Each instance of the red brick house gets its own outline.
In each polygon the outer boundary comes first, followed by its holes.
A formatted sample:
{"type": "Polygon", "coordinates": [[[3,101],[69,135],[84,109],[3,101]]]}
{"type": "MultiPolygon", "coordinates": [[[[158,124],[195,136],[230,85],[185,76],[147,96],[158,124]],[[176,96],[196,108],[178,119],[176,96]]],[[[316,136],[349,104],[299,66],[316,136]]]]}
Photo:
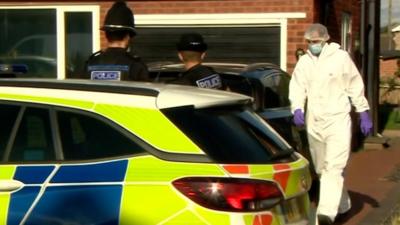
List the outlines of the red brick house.
{"type": "MultiPolygon", "coordinates": [[[[173,60],[176,55],[174,47],[179,34],[186,30],[196,30],[202,33],[209,44],[208,60],[240,62],[271,62],[279,65],[290,73],[296,63],[295,52],[297,48],[306,48],[303,36],[304,31],[309,24],[319,22],[327,25],[331,36],[331,40],[339,43],[356,58],[360,37],[361,0],[196,0],[148,0],[146,1],[127,1],[128,5],[133,9],[138,33],[131,47],[147,62],[166,60],[173,60]]],[[[37,74],[46,74],[41,76],[57,77],[61,79],[72,76],[80,71],[85,58],[92,52],[99,50],[105,43],[104,37],[99,30],[106,12],[114,1],[9,1],[0,3],[0,44],[0,57],[16,59],[37,65],[39,61],[49,67],[48,71],[39,67],[37,74]],[[26,55],[36,55],[27,59],[26,55]]]]}

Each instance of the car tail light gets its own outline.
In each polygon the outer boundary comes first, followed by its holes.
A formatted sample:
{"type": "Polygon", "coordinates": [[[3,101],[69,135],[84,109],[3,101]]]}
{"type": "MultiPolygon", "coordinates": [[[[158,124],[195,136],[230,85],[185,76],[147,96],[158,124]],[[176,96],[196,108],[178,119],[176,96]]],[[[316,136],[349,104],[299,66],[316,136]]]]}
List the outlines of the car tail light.
{"type": "Polygon", "coordinates": [[[191,200],[204,207],[217,210],[239,212],[247,212],[262,211],[270,208],[277,204],[283,199],[283,195],[276,183],[269,181],[240,178],[192,177],[187,177],[176,180],[172,182],[174,187],[191,200]]]}

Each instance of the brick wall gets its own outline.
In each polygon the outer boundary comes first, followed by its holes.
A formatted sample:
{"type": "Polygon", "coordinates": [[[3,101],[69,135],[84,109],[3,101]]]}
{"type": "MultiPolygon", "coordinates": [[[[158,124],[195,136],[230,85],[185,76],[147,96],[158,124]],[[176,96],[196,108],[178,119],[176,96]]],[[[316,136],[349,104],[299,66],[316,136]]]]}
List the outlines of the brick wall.
{"type": "MultiPolygon", "coordinates": [[[[135,14],[168,14],[191,13],[257,13],[302,12],[306,13],[306,18],[302,19],[288,19],[287,69],[290,74],[296,62],[294,53],[297,48],[307,49],[303,37],[304,31],[309,24],[316,22],[320,22],[321,8],[318,3],[322,2],[326,3],[330,1],[318,0],[145,0],[139,1],[135,0],[129,1],[126,2],[133,9],[135,14]]],[[[328,16],[328,27],[333,41],[340,42],[341,14],[344,11],[351,13],[353,21],[352,30],[353,37],[352,46],[355,46],[355,40],[359,38],[360,28],[361,0],[330,0],[332,5],[329,7],[330,13],[328,16]]],[[[100,23],[103,24],[103,20],[106,13],[114,1],[98,1],[90,0],[80,1],[76,0],[52,1],[41,1],[31,0],[30,4],[45,4],[49,3],[54,4],[99,4],[101,9],[100,18],[100,23]]],[[[0,3],[5,5],[14,3],[22,4],[16,0],[0,3]]],[[[105,39],[102,33],[101,39],[103,49],[105,45],[105,39]]]]}
{"type": "MultiPolygon", "coordinates": [[[[306,13],[307,18],[303,19],[288,19],[288,35],[287,58],[287,68],[288,72],[291,72],[296,62],[294,51],[300,47],[305,48],[305,43],[303,37],[304,31],[308,25],[314,21],[314,0],[238,0],[219,0],[199,1],[201,0],[173,1],[162,0],[160,1],[127,1],[129,6],[133,9],[135,14],[169,14],[192,13],[269,13],[302,12],[306,13]]],[[[113,2],[111,1],[105,1],[100,3],[101,9],[101,23],[102,25],[105,14],[113,2]]],[[[102,36],[101,42],[103,48],[105,41],[104,36],[102,36]]]]}
{"type": "Polygon", "coordinates": [[[393,59],[389,60],[380,60],[380,76],[383,77],[393,76],[395,72],[397,69],[397,59],[393,59]]]}
{"type": "MultiPolygon", "coordinates": [[[[306,19],[292,19],[288,20],[287,64],[287,69],[290,74],[296,64],[295,51],[298,48],[307,48],[303,38],[304,31],[309,24],[319,21],[320,11],[319,0],[234,0],[204,1],[197,0],[191,1],[165,1],[129,1],[129,4],[137,14],[167,14],[172,13],[176,14],[183,13],[259,13],[282,12],[302,12],[306,13],[306,19]]],[[[333,40],[339,43],[341,39],[340,34],[342,12],[349,12],[352,16],[352,38],[351,45],[355,46],[355,39],[359,37],[360,31],[360,14],[361,0],[333,0],[329,13],[327,25],[333,40]]],[[[105,12],[112,2],[105,2],[100,4],[102,5],[102,12],[105,12]]],[[[355,54],[354,58],[358,60],[355,54]]]]}

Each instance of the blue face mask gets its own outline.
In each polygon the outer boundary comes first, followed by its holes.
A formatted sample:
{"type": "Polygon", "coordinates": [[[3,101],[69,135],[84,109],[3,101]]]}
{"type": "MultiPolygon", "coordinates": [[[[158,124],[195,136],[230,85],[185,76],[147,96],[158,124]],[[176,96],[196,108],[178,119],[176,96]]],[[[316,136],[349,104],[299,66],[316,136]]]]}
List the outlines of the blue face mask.
{"type": "Polygon", "coordinates": [[[321,42],[319,43],[311,44],[310,43],[308,47],[310,51],[313,55],[317,56],[321,53],[323,45],[323,43],[321,42]]]}

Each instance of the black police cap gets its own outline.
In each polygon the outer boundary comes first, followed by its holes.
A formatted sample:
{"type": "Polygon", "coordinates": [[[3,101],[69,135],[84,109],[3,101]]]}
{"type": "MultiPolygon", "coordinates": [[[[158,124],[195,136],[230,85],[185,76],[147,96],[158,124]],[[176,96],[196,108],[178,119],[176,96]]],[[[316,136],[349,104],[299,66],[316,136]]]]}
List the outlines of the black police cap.
{"type": "Polygon", "coordinates": [[[182,34],[178,43],[177,44],[177,50],[180,51],[190,51],[203,52],[207,50],[207,45],[204,41],[202,36],[200,34],[196,33],[184,33],[186,34],[182,34]]]}
{"type": "Polygon", "coordinates": [[[126,5],[125,1],[116,1],[107,13],[106,18],[105,16],[104,24],[101,30],[108,31],[122,31],[126,30],[126,31],[130,32],[131,35],[135,35],[136,33],[133,13],[130,8],[126,5]]]}

